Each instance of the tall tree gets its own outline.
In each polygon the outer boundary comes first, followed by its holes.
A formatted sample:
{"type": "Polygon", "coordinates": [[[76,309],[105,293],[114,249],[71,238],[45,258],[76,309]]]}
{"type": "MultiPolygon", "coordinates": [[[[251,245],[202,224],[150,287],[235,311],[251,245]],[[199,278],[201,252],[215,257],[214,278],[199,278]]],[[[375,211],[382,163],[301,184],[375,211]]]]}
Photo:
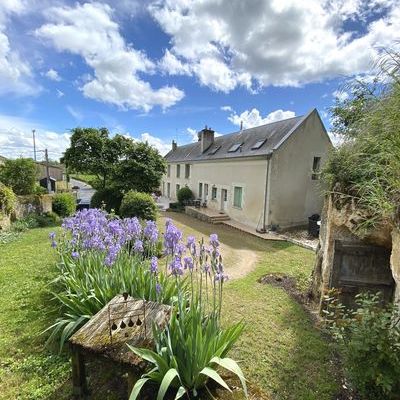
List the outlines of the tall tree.
{"type": "Polygon", "coordinates": [[[0,166],[0,181],[6,185],[12,188],[17,195],[26,195],[31,194],[34,192],[38,170],[37,165],[31,158],[19,158],[14,160],[6,159],[4,165],[0,166]]]}
{"type": "Polygon", "coordinates": [[[69,171],[96,175],[101,183],[101,187],[106,187],[116,165],[123,154],[133,143],[130,139],[125,138],[121,135],[117,135],[111,138],[108,129],[104,128],[97,129],[95,128],[79,128],[72,128],[71,145],[66,151],[61,161],[65,163],[69,171]]]}
{"type": "Polygon", "coordinates": [[[161,179],[166,170],[166,164],[164,159],[157,150],[147,143],[140,142],[136,142],[126,150],[124,159],[120,161],[114,170],[112,181],[117,188],[122,191],[135,190],[141,192],[145,192],[150,193],[155,190],[160,186],[161,179]]]}

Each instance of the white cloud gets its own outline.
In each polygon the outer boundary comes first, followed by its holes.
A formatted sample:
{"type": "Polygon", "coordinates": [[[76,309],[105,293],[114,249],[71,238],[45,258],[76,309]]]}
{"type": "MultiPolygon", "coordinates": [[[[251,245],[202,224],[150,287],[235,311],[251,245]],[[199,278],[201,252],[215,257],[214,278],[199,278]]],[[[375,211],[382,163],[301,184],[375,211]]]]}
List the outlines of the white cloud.
{"type": "Polygon", "coordinates": [[[332,94],[334,98],[341,102],[342,102],[348,99],[349,98],[349,94],[347,92],[343,91],[335,90],[332,94]]]}
{"type": "Polygon", "coordinates": [[[64,96],[64,92],[60,91],[62,90],[56,89],[56,92],[57,98],[60,98],[64,96]]]}
{"type": "Polygon", "coordinates": [[[185,64],[181,62],[178,58],[167,49],[164,54],[163,58],[159,61],[158,65],[162,72],[167,73],[171,75],[191,75],[192,73],[191,69],[189,64],[185,64]]]}
{"type": "Polygon", "coordinates": [[[197,130],[196,130],[192,128],[188,127],[186,130],[187,134],[191,136],[192,142],[197,142],[198,140],[198,134],[197,130]]]}
{"type": "Polygon", "coordinates": [[[60,52],[67,52],[80,55],[93,70],[94,75],[80,87],[86,97],[117,105],[122,108],[141,109],[147,111],[158,105],[164,108],[172,106],[184,97],[184,92],[173,86],[165,86],[158,89],[153,89],[150,84],[139,77],[138,73],[154,73],[155,64],[141,51],[134,49],[130,44],[126,44],[119,31],[119,26],[113,19],[113,10],[107,4],[93,3],[78,4],[73,7],[52,7],[44,13],[49,22],[35,31],[36,36],[43,39],[51,44],[60,52]]]}
{"type": "Polygon", "coordinates": [[[243,129],[245,129],[270,123],[289,118],[295,117],[295,112],[287,110],[285,111],[280,109],[273,111],[264,117],[263,118],[258,109],[254,108],[251,110],[246,110],[239,114],[234,111],[229,115],[228,120],[232,122],[235,125],[240,127],[243,123],[243,129]]]}
{"type": "MultiPolygon", "coordinates": [[[[50,130],[34,121],[14,116],[0,114],[0,154],[9,158],[24,157],[33,157],[33,148],[32,129],[36,129],[36,146],[37,150],[43,150],[47,148],[49,152],[49,157],[53,159],[59,159],[70,143],[70,133],[58,133],[50,130]]],[[[42,151],[38,151],[37,156],[38,160],[42,160],[44,156],[42,151]]]]}
{"type": "Polygon", "coordinates": [[[241,85],[251,90],[255,86],[296,86],[342,75],[351,76],[364,73],[370,69],[373,61],[379,53],[378,46],[390,46],[398,36],[400,29],[400,0],[310,0],[306,1],[288,0],[282,1],[272,0],[245,2],[226,0],[213,1],[207,0],[168,0],[154,2],[149,9],[154,18],[171,38],[171,48],[167,50],[162,62],[171,67],[163,69],[171,74],[191,73],[197,76],[201,84],[222,92],[228,92],[241,85]],[[345,23],[352,20],[363,26],[358,33],[344,31],[345,23]]]}
{"type": "Polygon", "coordinates": [[[56,70],[52,69],[49,69],[45,74],[46,77],[51,80],[56,81],[61,81],[61,78],[56,70]]]}
{"type": "Polygon", "coordinates": [[[147,142],[147,143],[155,148],[159,151],[161,155],[165,155],[166,154],[171,150],[172,146],[170,142],[167,142],[157,137],[153,136],[149,133],[146,132],[141,134],[140,141],[147,142]]]}
{"type": "Polygon", "coordinates": [[[222,106],[220,109],[223,111],[232,111],[232,107],[228,105],[225,106],[222,106]]]}
{"type": "Polygon", "coordinates": [[[77,110],[73,107],[71,105],[67,105],[66,108],[66,109],[71,116],[78,122],[82,121],[83,119],[83,113],[77,110]]]}
{"type": "Polygon", "coordinates": [[[7,32],[7,26],[9,22],[9,18],[13,15],[20,14],[25,11],[25,3],[19,0],[7,0],[0,3],[0,95],[8,94],[27,95],[32,95],[40,92],[40,87],[33,83],[32,73],[30,64],[26,61],[22,60],[18,52],[12,48],[7,32]]]}

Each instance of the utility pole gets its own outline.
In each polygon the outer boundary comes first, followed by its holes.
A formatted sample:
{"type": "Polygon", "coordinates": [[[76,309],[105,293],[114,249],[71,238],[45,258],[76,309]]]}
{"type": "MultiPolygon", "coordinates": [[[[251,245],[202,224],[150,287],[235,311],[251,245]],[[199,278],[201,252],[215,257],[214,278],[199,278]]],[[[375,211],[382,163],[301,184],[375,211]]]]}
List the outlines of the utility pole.
{"type": "Polygon", "coordinates": [[[34,159],[35,163],[37,161],[36,152],[36,148],[35,133],[35,129],[32,129],[33,141],[34,155],[34,159]]]}
{"type": "Polygon", "coordinates": [[[51,193],[52,190],[51,185],[50,177],[49,166],[48,151],[46,147],[45,152],[45,156],[46,168],[47,186],[48,193],[51,193]]]}

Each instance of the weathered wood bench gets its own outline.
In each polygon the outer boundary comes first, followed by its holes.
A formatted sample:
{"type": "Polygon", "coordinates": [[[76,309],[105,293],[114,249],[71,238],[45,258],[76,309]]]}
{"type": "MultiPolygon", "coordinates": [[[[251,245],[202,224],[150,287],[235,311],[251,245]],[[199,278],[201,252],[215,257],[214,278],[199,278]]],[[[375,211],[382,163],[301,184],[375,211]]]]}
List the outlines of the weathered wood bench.
{"type": "Polygon", "coordinates": [[[86,380],[85,363],[88,359],[104,358],[123,368],[128,373],[128,389],[129,393],[138,377],[143,373],[146,367],[146,363],[129,349],[127,344],[139,347],[146,347],[151,348],[153,343],[152,328],[153,322],[162,328],[167,324],[171,311],[170,306],[153,302],[134,299],[125,293],[116,296],[69,339],[72,359],[72,369],[73,391],[75,398],[82,399],[88,398],[89,393],[86,380]]]}

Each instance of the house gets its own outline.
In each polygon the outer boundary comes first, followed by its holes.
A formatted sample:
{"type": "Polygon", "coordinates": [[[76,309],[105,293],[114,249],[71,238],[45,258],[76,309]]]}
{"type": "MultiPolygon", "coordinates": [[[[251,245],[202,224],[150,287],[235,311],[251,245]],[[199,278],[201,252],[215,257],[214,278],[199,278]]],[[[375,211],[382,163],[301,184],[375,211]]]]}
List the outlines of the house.
{"type": "MultiPolygon", "coordinates": [[[[66,174],[64,165],[59,165],[49,164],[49,176],[52,178],[56,181],[62,181],[66,179],[66,174]]],[[[46,178],[47,176],[46,162],[37,162],[38,170],[38,175],[39,180],[46,178]]]]}
{"type": "Polygon", "coordinates": [[[311,215],[321,213],[323,198],[320,182],[320,171],[332,144],[316,108],[306,115],[283,120],[217,137],[212,130],[207,127],[198,133],[198,142],[178,147],[176,143],[172,141],[172,149],[165,157],[167,164],[167,173],[163,176],[161,189],[164,196],[176,201],[178,189],[187,185],[194,192],[195,197],[207,202],[207,207],[218,212],[225,213],[232,219],[262,231],[272,228],[286,228],[306,224],[311,215]]]}

